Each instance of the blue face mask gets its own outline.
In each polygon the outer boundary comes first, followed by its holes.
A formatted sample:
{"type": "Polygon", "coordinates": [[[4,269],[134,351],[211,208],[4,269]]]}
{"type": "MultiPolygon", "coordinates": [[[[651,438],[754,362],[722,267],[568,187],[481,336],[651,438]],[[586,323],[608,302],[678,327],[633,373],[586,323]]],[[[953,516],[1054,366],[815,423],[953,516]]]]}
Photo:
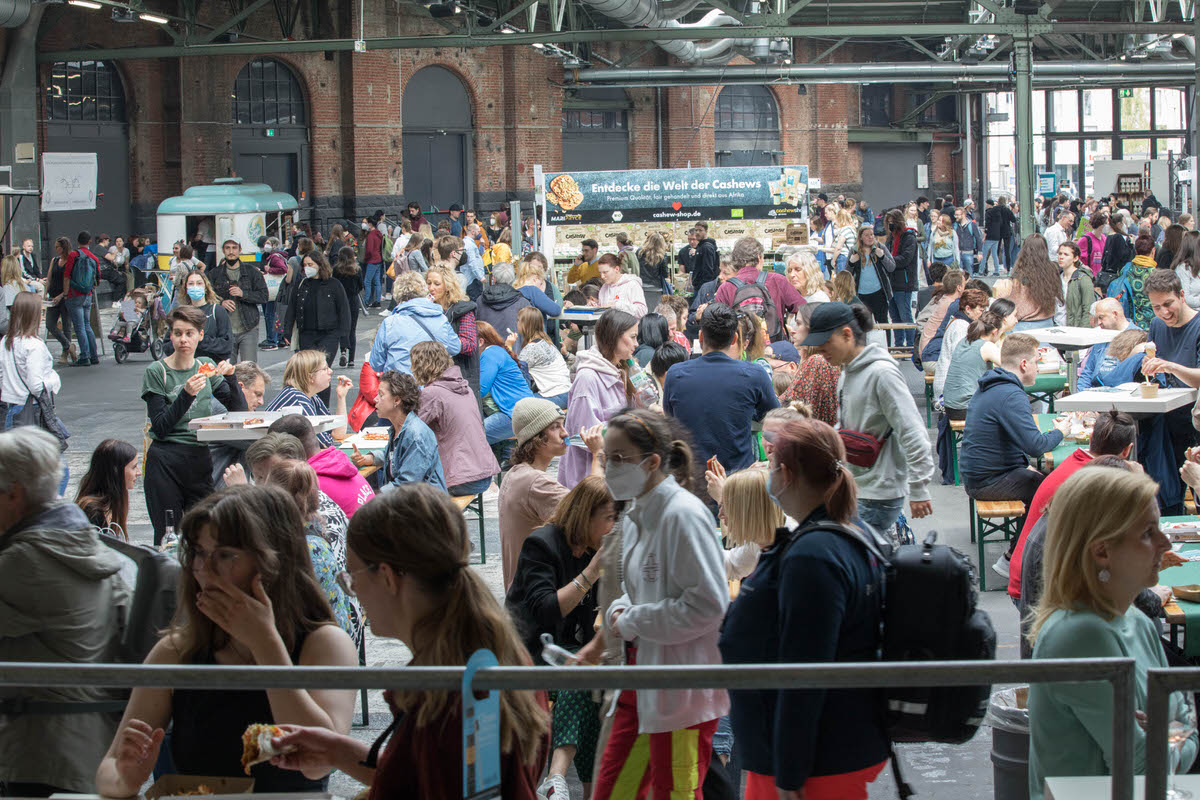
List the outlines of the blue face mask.
{"type": "Polygon", "coordinates": [[[785,488],[779,484],[783,483],[777,477],[778,473],[775,469],[768,472],[767,490],[770,497],[774,503],[782,508],[782,503],[779,495],[785,488]]]}
{"type": "Polygon", "coordinates": [[[205,298],[206,292],[204,287],[189,286],[187,290],[188,297],[194,302],[200,302],[205,298]]]}

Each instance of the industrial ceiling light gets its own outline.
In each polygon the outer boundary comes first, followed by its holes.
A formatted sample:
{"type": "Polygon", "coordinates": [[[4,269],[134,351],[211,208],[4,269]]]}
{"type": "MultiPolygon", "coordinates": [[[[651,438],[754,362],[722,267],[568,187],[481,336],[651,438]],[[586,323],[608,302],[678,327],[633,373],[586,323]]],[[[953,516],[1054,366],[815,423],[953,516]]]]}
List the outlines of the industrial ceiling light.
{"type": "Polygon", "coordinates": [[[159,24],[168,24],[169,20],[166,18],[156,15],[148,13],[141,13],[138,18],[144,21],[159,24]]]}
{"type": "Polygon", "coordinates": [[[91,0],[68,0],[68,4],[74,6],[81,7],[93,10],[98,10],[103,7],[100,3],[94,2],[91,0]]]}

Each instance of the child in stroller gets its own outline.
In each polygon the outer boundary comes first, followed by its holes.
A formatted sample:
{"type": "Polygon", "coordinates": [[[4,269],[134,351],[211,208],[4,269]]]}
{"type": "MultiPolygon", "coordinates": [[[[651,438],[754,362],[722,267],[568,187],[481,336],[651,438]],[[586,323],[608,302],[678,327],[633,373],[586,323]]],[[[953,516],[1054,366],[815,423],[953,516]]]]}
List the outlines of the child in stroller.
{"type": "Polygon", "coordinates": [[[153,306],[154,286],[147,286],[130,291],[121,302],[118,318],[107,336],[113,343],[114,359],[120,364],[127,358],[129,353],[140,353],[150,351],[152,356],[156,360],[161,357],[162,345],[153,328],[153,306]]]}

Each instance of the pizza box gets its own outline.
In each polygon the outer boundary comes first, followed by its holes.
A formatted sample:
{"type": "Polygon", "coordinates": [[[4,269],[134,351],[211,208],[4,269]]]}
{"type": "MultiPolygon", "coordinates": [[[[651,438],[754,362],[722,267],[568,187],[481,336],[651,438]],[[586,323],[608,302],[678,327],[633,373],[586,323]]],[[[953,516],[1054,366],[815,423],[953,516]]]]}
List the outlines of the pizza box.
{"type": "MultiPolygon", "coordinates": [[[[270,425],[279,418],[288,414],[302,414],[301,407],[288,407],[272,411],[234,412],[193,419],[188,422],[188,428],[196,431],[197,440],[201,442],[224,441],[253,441],[265,435],[270,425]],[[247,419],[263,420],[248,426],[243,423],[247,419]]],[[[316,433],[324,433],[346,424],[346,416],[331,415],[306,416],[316,433]]]]}
{"type": "Polygon", "coordinates": [[[365,428],[343,440],[339,446],[342,450],[352,451],[355,446],[360,450],[378,450],[386,448],[391,429],[385,426],[365,428]],[[383,434],[385,438],[381,439],[366,439],[366,433],[375,434],[383,434]]]}

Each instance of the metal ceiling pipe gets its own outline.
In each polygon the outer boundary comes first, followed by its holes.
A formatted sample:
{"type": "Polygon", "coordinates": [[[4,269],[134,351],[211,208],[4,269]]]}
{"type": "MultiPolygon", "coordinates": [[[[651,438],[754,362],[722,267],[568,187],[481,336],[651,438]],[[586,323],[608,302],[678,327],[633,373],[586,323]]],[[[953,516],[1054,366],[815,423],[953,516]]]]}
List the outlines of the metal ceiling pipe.
{"type": "Polygon", "coordinates": [[[659,10],[662,17],[669,20],[677,20],[691,12],[699,6],[703,0],[663,0],[659,5],[659,10]]]}
{"type": "Polygon", "coordinates": [[[13,28],[20,27],[28,19],[32,5],[31,0],[0,0],[0,27],[13,28]]]}
{"type": "MultiPolygon", "coordinates": [[[[648,81],[686,85],[725,82],[769,81],[790,80],[809,83],[917,83],[938,80],[982,80],[1005,81],[1011,76],[1009,64],[988,62],[972,64],[929,62],[878,62],[861,64],[775,65],[733,65],[721,69],[697,67],[627,68],[596,68],[578,71],[576,80],[581,83],[632,83],[648,81]]],[[[1188,62],[1106,62],[1073,61],[1069,62],[1034,62],[1034,77],[1049,78],[1082,77],[1120,78],[1133,75],[1158,77],[1168,80],[1194,78],[1194,66],[1188,62]]]]}
{"type": "MultiPolygon", "coordinates": [[[[718,25],[740,23],[716,10],[710,13],[699,23],[686,25],[664,15],[657,0],[583,0],[590,6],[607,17],[632,27],[685,29],[695,27],[709,28],[718,25]]],[[[714,60],[732,49],[732,42],[722,38],[702,47],[686,39],[656,40],[656,44],[685,63],[694,64],[703,60],[714,60]]],[[[676,6],[669,13],[678,14],[680,6],[676,6]]]]}

